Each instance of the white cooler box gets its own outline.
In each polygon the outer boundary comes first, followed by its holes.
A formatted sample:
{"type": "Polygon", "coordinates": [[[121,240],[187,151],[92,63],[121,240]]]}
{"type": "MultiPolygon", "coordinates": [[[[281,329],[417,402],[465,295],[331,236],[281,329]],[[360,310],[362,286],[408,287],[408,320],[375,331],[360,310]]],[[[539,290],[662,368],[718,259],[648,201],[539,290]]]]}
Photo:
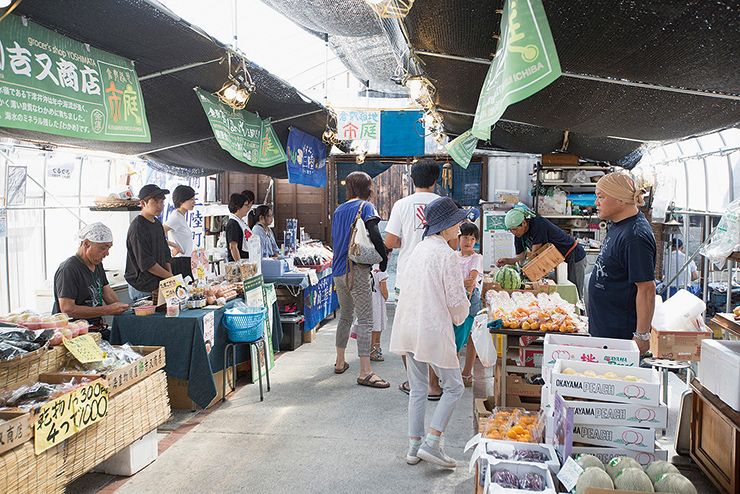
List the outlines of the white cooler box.
{"type": "Polygon", "coordinates": [[[734,341],[703,339],[702,344],[699,371],[699,379],[703,387],[714,394],[729,406],[736,411],[740,411],[740,381],[737,377],[740,366],[740,341],[734,341]]]}

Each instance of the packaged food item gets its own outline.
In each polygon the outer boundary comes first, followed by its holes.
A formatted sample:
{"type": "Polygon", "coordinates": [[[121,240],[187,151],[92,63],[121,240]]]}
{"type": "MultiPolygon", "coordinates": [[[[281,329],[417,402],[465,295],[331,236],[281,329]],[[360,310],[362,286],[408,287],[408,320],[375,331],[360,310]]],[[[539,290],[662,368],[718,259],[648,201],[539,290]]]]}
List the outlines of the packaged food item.
{"type": "Polygon", "coordinates": [[[153,305],[143,305],[145,306],[138,307],[134,307],[134,311],[135,315],[140,316],[146,316],[154,314],[156,307],[153,305]]]}
{"type": "MultiPolygon", "coordinates": [[[[544,422],[541,412],[531,412],[526,410],[515,408],[496,408],[488,419],[484,436],[490,439],[494,439],[532,443],[537,443],[542,442],[544,429],[544,422]]],[[[526,455],[530,453],[522,453],[526,455]]]]}

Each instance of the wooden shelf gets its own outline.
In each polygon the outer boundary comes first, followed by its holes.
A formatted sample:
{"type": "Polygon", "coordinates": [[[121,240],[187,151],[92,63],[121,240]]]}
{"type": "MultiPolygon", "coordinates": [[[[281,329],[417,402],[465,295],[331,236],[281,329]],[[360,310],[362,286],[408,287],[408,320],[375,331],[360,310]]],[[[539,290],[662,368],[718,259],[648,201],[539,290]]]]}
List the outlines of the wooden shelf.
{"type": "Polygon", "coordinates": [[[592,182],[582,183],[571,183],[552,181],[541,181],[540,184],[544,186],[556,186],[579,187],[583,187],[585,188],[596,187],[596,183],[592,182]]]}
{"type": "Polygon", "coordinates": [[[541,165],[541,170],[545,170],[549,171],[556,170],[572,170],[595,171],[603,171],[607,172],[611,170],[611,166],[595,166],[593,165],[589,166],[569,165],[547,164],[541,165]]]}
{"type": "Polygon", "coordinates": [[[90,211],[97,212],[119,212],[121,211],[126,212],[130,212],[141,211],[141,206],[132,206],[110,207],[104,207],[94,206],[89,208],[90,211]]]}

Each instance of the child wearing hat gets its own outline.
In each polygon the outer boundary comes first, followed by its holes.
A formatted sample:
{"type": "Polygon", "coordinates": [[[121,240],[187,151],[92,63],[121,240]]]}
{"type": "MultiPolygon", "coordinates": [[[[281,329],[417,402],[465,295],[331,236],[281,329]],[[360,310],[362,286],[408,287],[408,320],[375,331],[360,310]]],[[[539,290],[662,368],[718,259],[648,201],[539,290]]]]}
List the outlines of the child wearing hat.
{"type": "Polygon", "coordinates": [[[456,461],[446,456],[440,445],[441,437],[464,390],[455,341],[453,325],[462,323],[468,315],[470,306],[456,252],[449,247],[448,241],[457,238],[460,224],[469,212],[457,207],[452,199],[443,197],[430,202],[425,209],[426,225],[422,241],[415,248],[408,262],[401,284],[401,292],[414,295],[399,298],[389,348],[391,352],[406,356],[409,387],[409,448],[406,458],[407,463],[415,464],[421,459],[448,468],[456,467],[456,461]],[[429,366],[439,378],[443,392],[432,419],[429,431],[426,435],[424,420],[428,392],[429,366]]]}

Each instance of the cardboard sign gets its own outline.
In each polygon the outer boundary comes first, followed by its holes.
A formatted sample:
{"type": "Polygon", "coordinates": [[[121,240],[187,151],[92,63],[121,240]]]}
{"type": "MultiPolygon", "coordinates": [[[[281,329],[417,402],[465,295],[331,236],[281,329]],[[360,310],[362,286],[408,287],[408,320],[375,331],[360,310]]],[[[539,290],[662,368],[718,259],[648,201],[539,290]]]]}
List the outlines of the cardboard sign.
{"type": "Polygon", "coordinates": [[[187,291],[183,286],[183,282],[182,275],[178,275],[160,281],[158,301],[159,305],[161,305],[167,301],[175,302],[173,300],[181,301],[187,299],[187,291]]]}
{"type": "Polygon", "coordinates": [[[208,259],[205,253],[205,249],[197,249],[192,252],[191,257],[191,269],[194,276],[196,280],[201,280],[205,279],[206,273],[208,269],[208,259]]]}
{"type": "Polygon", "coordinates": [[[105,356],[103,352],[94,340],[91,335],[85,334],[69,340],[65,338],[62,340],[64,345],[80,363],[98,362],[103,360],[105,356]]]}
{"type": "Polygon", "coordinates": [[[107,416],[108,408],[108,389],[103,384],[103,380],[96,380],[43,405],[40,411],[39,416],[34,426],[35,433],[34,444],[36,455],[62,442],[81,430],[107,416]]]}
{"type": "Polygon", "coordinates": [[[215,326],[215,316],[214,312],[208,312],[203,318],[203,329],[204,341],[207,353],[210,353],[214,342],[215,326]]]}
{"type": "Polygon", "coordinates": [[[312,269],[307,272],[309,279],[310,283],[314,286],[318,284],[319,280],[317,274],[315,270],[312,269]]]}

